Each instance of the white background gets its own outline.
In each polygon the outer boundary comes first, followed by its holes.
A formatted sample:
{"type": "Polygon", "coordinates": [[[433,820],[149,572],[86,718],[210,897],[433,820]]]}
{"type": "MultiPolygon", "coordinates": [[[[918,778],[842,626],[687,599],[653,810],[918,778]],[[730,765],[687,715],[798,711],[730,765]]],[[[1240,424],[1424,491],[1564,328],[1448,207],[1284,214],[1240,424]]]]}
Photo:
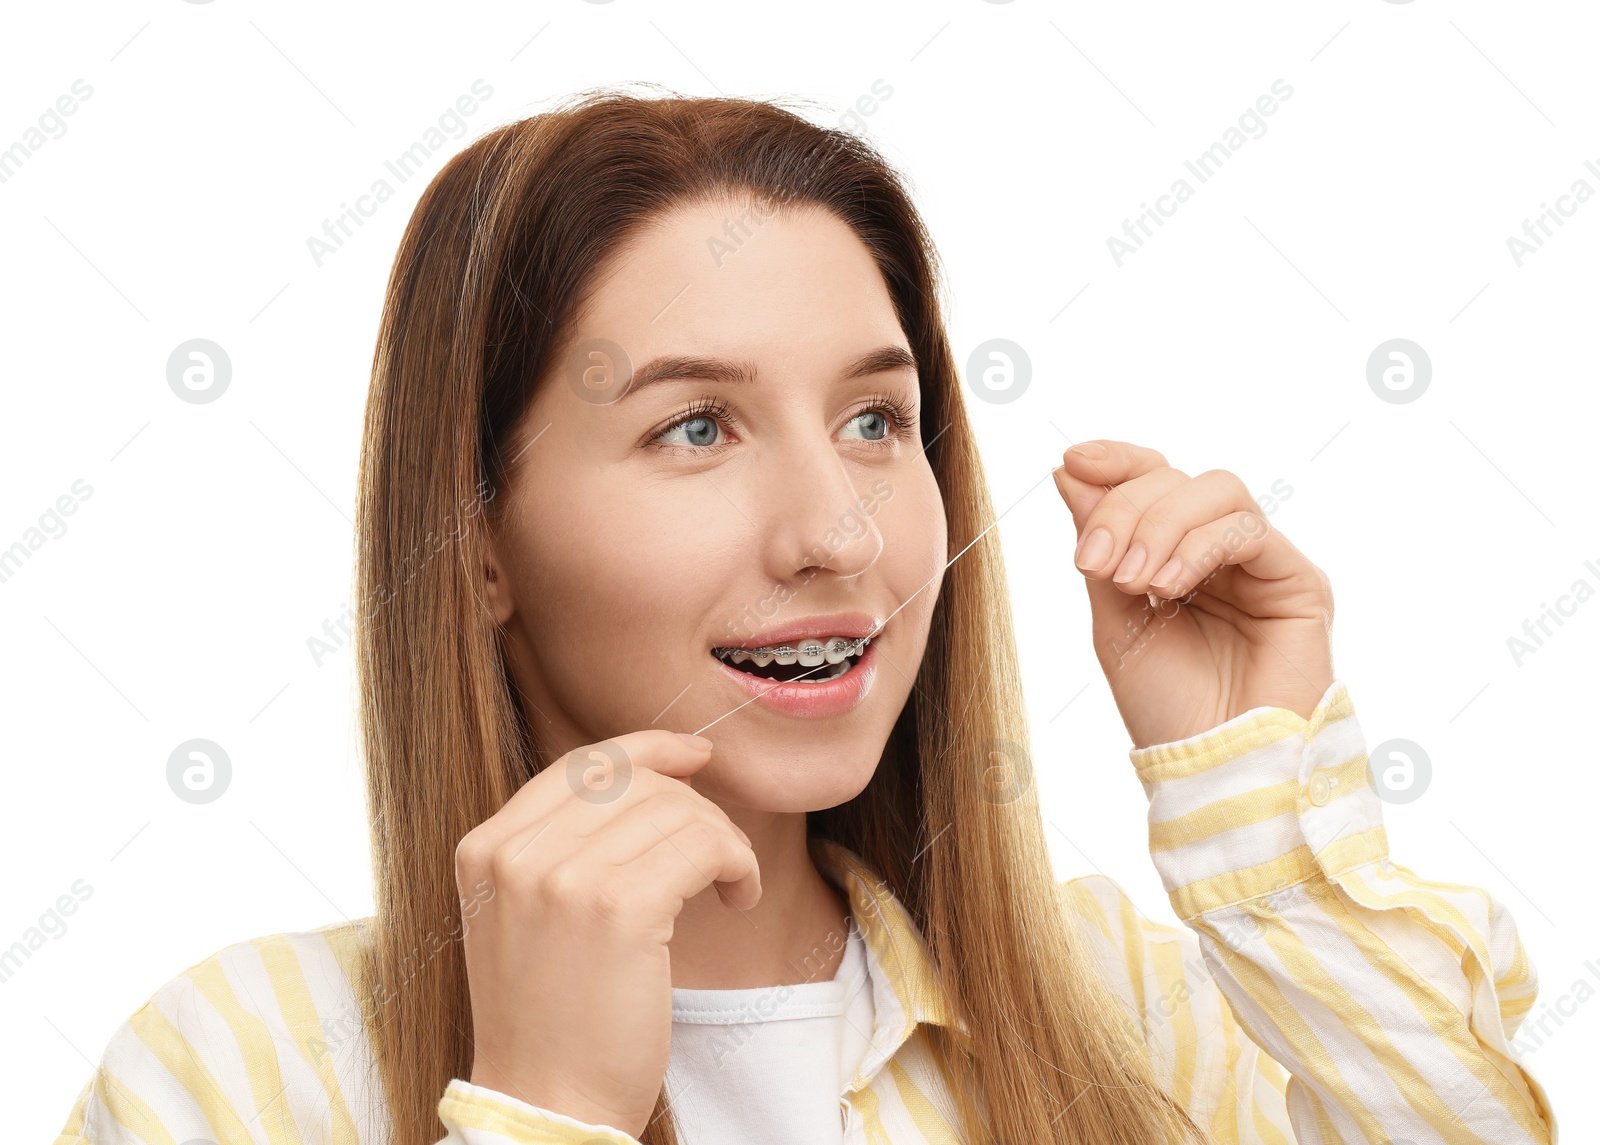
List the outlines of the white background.
{"type": "Polygon", "coordinates": [[[1293,488],[1271,519],[1334,580],[1336,671],[1349,686],[1370,746],[1398,736],[1424,746],[1434,774],[1421,799],[1384,809],[1394,858],[1429,878],[1480,886],[1509,906],[1541,976],[1546,1042],[1526,1059],[1554,1098],[1566,1141],[1593,1141],[1600,946],[1593,881],[1598,602],[1587,602],[1519,666],[1506,641],[1580,579],[1600,589],[1592,455],[1600,202],[1590,200],[1518,267],[1505,241],[1581,178],[1600,186],[1600,22],[1588,4],[1384,3],[1074,6],[1027,1],[880,5],[587,2],[421,6],[146,2],[11,6],[1,27],[0,147],[11,147],[80,78],[93,93],[0,187],[6,394],[0,417],[0,549],[18,541],[80,479],[93,493],[0,589],[6,788],[0,948],[11,945],[80,878],[93,894],[0,990],[8,1137],[50,1140],[113,1030],[163,982],[230,942],[370,913],[370,881],[348,649],[315,662],[306,642],[350,601],[353,496],[361,416],[383,285],[402,228],[427,178],[474,136],[586,86],[639,79],[693,94],[808,95],[841,113],[880,80],[890,88],[861,126],[910,177],[950,273],[957,358],[991,337],[1016,341],[1032,360],[1031,389],[1015,403],[969,401],[986,460],[1014,593],[1042,799],[1059,874],[1110,873],[1152,918],[1174,920],[1146,851],[1144,797],[1126,758],[1128,740],[1093,655],[1071,520],[1047,474],[1070,439],[1112,437],[1154,446],[1185,472],[1230,468],[1263,495],[1280,479],[1293,488]],[[465,128],[319,267],[305,243],[480,79],[494,90],[465,128]],[[1294,95],[1119,268],[1106,243],[1281,78],[1294,95]],[[230,789],[213,804],[182,803],[165,782],[168,754],[195,736],[221,743],[234,765],[230,789]],[[234,364],[229,390],[209,405],[179,401],[164,376],[169,353],[192,337],[220,343],[234,364]],[[1391,337],[1415,340],[1432,359],[1431,387],[1406,405],[1379,400],[1365,379],[1368,354],[1391,337]]]}

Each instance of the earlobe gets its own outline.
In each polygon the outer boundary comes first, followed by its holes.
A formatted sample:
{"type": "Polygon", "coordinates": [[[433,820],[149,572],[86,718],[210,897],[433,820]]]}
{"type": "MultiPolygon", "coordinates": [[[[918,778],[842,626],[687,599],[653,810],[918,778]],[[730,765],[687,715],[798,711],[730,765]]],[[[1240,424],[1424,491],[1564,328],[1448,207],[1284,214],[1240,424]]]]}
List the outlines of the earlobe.
{"type": "Polygon", "coordinates": [[[483,567],[486,586],[486,594],[492,614],[497,624],[504,624],[510,617],[512,610],[511,602],[505,584],[501,579],[495,565],[489,561],[485,561],[483,567]]]}

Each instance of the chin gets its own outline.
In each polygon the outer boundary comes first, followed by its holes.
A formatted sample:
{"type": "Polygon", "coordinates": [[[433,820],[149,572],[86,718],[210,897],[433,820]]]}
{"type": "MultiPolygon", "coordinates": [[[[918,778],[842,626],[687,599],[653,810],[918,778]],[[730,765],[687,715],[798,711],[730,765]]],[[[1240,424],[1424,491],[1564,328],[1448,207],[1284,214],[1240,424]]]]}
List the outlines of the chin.
{"type": "Polygon", "coordinates": [[[693,782],[695,790],[716,802],[770,812],[789,813],[823,810],[850,801],[866,787],[876,769],[879,752],[863,753],[860,759],[847,761],[799,758],[763,766],[759,774],[746,773],[726,778],[709,774],[715,761],[693,782]]]}

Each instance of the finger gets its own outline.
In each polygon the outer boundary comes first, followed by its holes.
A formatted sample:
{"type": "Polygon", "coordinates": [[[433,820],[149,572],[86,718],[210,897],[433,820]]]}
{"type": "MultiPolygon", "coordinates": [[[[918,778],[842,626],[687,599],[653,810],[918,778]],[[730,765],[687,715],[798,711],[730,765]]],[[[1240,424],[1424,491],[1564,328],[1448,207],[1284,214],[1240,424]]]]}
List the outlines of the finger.
{"type": "MultiPolygon", "coordinates": [[[[1128,528],[1126,549],[1116,565],[1105,566],[1112,581],[1125,592],[1142,595],[1149,590],[1151,578],[1174,572],[1173,564],[1178,546],[1193,531],[1236,513],[1260,513],[1248,489],[1236,475],[1226,470],[1211,470],[1175,484],[1144,507],[1135,520],[1126,513],[1112,511],[1106,515],[1115,521],[1113,529],[1128,528]]],[[[1253,531],[1265,531],[1265,518],[1250,524],[1253,531]]]]}
{"type": "Polygon", "coordinates": [[[1090,580],[1109,580],[1124,559],[1139,524],[1147,510],[1189,481],[1187,476],[1175,469],[1161,468],[1122,483],[1103,496],[1078,524],[1078,545],[1074,553],[1074,563],[1090,580]]]}
{"type": "Polygon", "coordinates": [[[713,824],[702,820],[688,825],[664,838],[637,860],[618,871],[618,875],[638,887],[641,894],[659,896],[665,892],[681,911],[681,901],[715,884],[723,900],[740,911],[754,908],[761,896],[760,867],[753,850],[713,824]]]}
{"type": "Polygon", "coordinates": [[[1314,587],[1322,580],[1313,564],[1280,532],[1272,528],[1265,515],[1256,509],[1233,512],[1190,531],[1177,545],[1169,562],[1178,568],[1149,586],[1148,592],[1167,599],[1183,596],[1204,584],[1208,593],[1258,616],[1260,606],[1253,601],[1248,588],[1264,586],[1296,576],[1308,575],[1307,584],[1314,587]],[[1248,575],[1248,581],[1215,577],[1216,572],[1233,565],[1248,575]]]}
{"type": "Polygon", "coordinates": [[[669,836],[696,821],[705,821],[724,830],[748,847],[751,843],[750,839],[717,804],[693,792],[686,792],[687,798],[663,792],[623,811],[602,823],[590,838],[590,843],[600,849],[599,853],[618,865],[634,861],[641,856],[663,836],[669,836]]]}
{"type": "MultiPolygon", "coordinates": [[[[1208,584],[1215,573],[1226,566],[1239,564],[1255,558],[1266,547],[1269,530],[1264,516],[1257,511],[1247,510],[1228,514],[1189,531],[1159,569],[1158,583],[1148,584],[1146,591],[1158,597],[1171,598],[1182,596],[1203,585],[1208,584]]],[[[1136,591],[1136,581],[1121,586],[1127,591],[1136,591]]]]}
{"type": "MultiPolygon", "coordinates": [[[[673,778],[686,779],[703,768],[710,758],[710,747],[696,747],[678,733],[665,729],[645,729],[621,734],[601,742],[606,745],[616,745],[633,764],[673,778]]],[[[698,737],[708,742],[707,737],[698,737]]]]}
{"type": "Polygon", "coordinates": [[[527,782],[493,816],[468,834],[474,848],[493,853],[511,837],[546,819],[573,800],[596,807],[640,797],[632,791],[639,775],[656,775],[680,781],[687,788],[689,778],[708,763],[712,752],[695,746],[667,729],[644,729],[583,746],[564,754],[527,782]]]}
{"type": "Polygon", "coordinates": [[[1084,535],[1087,518],[1105,498],[1123,484],[1162,470],[1177,472],[1158,451],[1128,443],[1103,441],[1081,443],[1064,452],[1064,464],[1052,471],[1059,491],[1072,513],[1080,537],[1084,535]],[[1105,458],[1086,458],[1078,448],[1096,446],[1107,450],[1105,458]]]}
{"type": "Polygon", "coordinates": [[[1096,439],[1077,443],[1063,452],[1063,463],[1072,475],[1084,481],[1102,486],[1119,484],[1158,469],[1171,467],[1166,458],[1157,450],[1136,444],[1108,439],[1096,439]],[[1091,453],[1096,445],[1105,451],[1104,457],[1091,457],[1083,450],[1087,447],[1091,453]]]}
{"type": "MultiPolygon", "coordinates": [[[[1074,558],[1075,566],[1087,561],[1096,569],[1114,570],[1132,530],[1140,504],[1154,501],[1176,482],[1187,481],[1187,476],[1169,468],[1142,475],[1109,491],[1072,475],[1064,466],[1055,472],[1058,487],[1072,510],[1078,533],[1078,549],[1074,558]],[[1097,523],[1128,512],[1131,505],[1133,514],[1114,531],[1097,523]],[[1088,557],[1086,547],[1091,535],[1098,535],[1105,552],[1088,557]]],[[[1080,567],[1090,605],[1094,644],[1103,665],[1115,657],[1115,649],[1126,642],[1128,633],[1140,630],[1150,605],[1146,597],[1125,594],[1105,576],[1091,576],[1080,567]]]]}
{"type": "Polygon", "coordinates": [[[583,849],[603,864],[620,865],[635,860],[657,842],[663,833],[669,834],[700,818],[718,824],[749,846],[750,839],[716,804],[678,783],[618,805],[593,805],[592,812],[577,802],[564,809],[564,813],[529,826],[501,843],[507,866],[534,857],[547,866],[583,849]]]}

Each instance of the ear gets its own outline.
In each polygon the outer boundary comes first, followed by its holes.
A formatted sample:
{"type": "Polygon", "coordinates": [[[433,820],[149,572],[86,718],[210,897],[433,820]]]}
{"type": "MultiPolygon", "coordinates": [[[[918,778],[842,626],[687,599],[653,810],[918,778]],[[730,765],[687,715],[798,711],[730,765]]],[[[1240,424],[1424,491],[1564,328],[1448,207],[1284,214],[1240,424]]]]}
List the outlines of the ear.
{"type": "Polygon", "coordinates": [[[515,609],[504,565],[490,547],[485,550],[483,561],[486,594],[490,605],[492,614],[497,624],[504,625],[514,613],[515,609]]]}

